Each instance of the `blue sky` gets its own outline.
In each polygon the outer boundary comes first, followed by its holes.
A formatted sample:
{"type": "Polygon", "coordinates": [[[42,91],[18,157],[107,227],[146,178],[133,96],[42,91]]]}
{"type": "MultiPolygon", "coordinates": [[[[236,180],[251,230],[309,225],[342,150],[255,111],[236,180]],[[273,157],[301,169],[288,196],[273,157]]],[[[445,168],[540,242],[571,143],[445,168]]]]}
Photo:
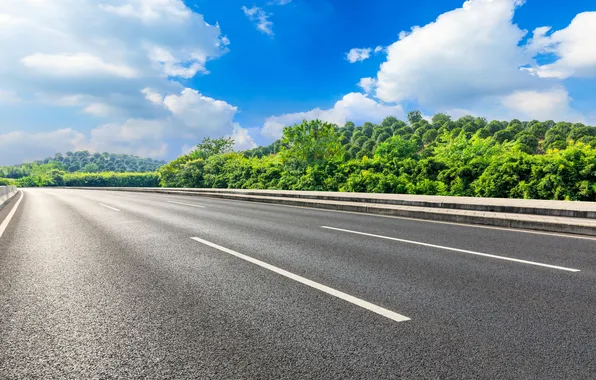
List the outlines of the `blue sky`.
{"type": "Polygon", "coordinates": [[[54,0],[42,4],[34,0],[22,0],[0,9],[0,64],[0,164],[13,164],[71,150],[108,151],[171,159],[189,149],[206,136],[233,136],[239,150],[270,142],[279,136],[284,126],[315,117],[342,125],[346,120],[378,122],[390,114],[402,118],[412,109],[420,109],[426,115],[444,111],[456,117],[468,114],[499,119],[557,119],[596,125],[596,5],[590,0],[555,1],[551,0],[453,0],[405,2],[390,0],[105,0],[54,0]]]}

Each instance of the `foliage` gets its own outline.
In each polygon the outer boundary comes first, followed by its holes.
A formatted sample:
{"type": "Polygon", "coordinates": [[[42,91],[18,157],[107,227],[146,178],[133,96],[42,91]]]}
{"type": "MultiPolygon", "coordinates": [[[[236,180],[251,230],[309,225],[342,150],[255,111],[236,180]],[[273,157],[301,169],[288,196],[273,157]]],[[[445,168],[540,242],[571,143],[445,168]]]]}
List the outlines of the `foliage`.
{"type": "Polygon", "coordinates": [[[22,187],[62,186],[91,187],[155,187],[159,185],[159,176],[157,172],[141,173],[120,173],[114,172],[92,173],[68,173],[56,169],[42,174],[38,173],[28,176],[20,178],[15,181],[17,186],[22,187]]]}
{"type": "Polygon", "coordinates": [[[341,127],[315,120],[285,128],[281,139],[268,146],[238,153],[226,152],[205,154],[195,151],[178,158],[160,169],[160,177],[162,186],[343,191],[451,195],[553,199],[596,200],[596,128],[579,124],[513,120],[509,122],[494,121],[468,116],[455,120],[444,114],[436,114],[429,123],[420,112],[414,111],[408,115],[408,123],[389,117],[379,125],[368,123],[357,127],[352,121],[341,127]]]}
{"type": "Polygon", "coordinates": [[[166,163],[165,162],[151,159],[122,154],[100,153],[90,153],[87,151],[78,151],[76,152],[67,152],[65,155],[58,153],[53,157],[31,163],[27,163],[19,165],[0,167],[0,177],[12,178],[16,179],[32,175],[32,172],[37,168],[46,165],[52,165],[52,167],[69,173],[78,172],[149,172],[154,171],[166,163]]]}
{"type": "Polygon", "coordinates": [[[16,183],[14,179],[8,178],[0,178],[0,186],[14,186],[16,183]]]}
{"type": "Polygon", "coordinates": [[[596,128],[579,124],[549,121],[493,121],[471,116],[453,119],[444,114],[436,114],[429,122],[419,111],[409,113],[407,123],[388,116],[381,124],[364,123],[361,127],[349,122],[342,127],[316,120],[286,127],[281,138],[270,145],[242,152],[233,152],[231,139],[205,139],[192,151],[161,167],[157,173],[95,173],[95,167],[86,162],[82,167],[91,173],[70,173],[60,164],[52,162],[29,165],[27,175],[16,181],[19,186],[150,186],[181,187],[341,191],[523,198],[584,200],[596,202],[596,128]]]}
{"type": "Polygon", "coordinates": [[[105,172],[101,173],[75,173],[65,174],[63,178],[63,186],[101,187],[157,187],[159,184],[159,176],[157,172],[141,173],[128,173],[105,172]]]}

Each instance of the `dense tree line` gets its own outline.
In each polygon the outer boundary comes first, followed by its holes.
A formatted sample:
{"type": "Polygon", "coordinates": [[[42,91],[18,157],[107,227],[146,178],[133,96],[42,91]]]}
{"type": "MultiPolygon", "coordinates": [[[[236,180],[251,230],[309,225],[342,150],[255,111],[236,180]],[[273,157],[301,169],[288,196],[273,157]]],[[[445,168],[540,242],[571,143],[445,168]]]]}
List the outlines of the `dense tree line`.
{"type": "Polygon", "coordinates": [[[156,170],[167,162],[123,154],[101,153],[91,153],[87,151],[77,151],[64,154],[58,153],[53,157],[25,164],[10,166],[0,167],[0,177],[17,179],[28,176],[39,166],[48,165],[65,172],[72,173],[78,172],[87,173],[116,172],[151,172],[156,170]]]}
{"type": "Polygon", "coordinates": [[[121,173],[113,172],[91,173],[66,173],[57,169],[43,170],[43,164],[40,170],[28,176],[13,180],[13,184],[19,187],[41,187],[54,186],[77,187],[158,187],[160,179],[157,172],[139,173],[121,173]]]}
{"type": "Polygon", "coordinates": [[[224,139],[206,140],[193,151],[160,168],[161,185],[168,187],[198,187],[345,191],[550,199],[596,200],[596,128],[577,123],[546,121],[488,121],[483,118],[467,116],[454,120],[444,114],[437,114],[430,120],[424,119],[419,111],[409,113],[407,123],[390,116],[379,125],[367,123],[359,127],[350,122],[342,127],[318,121],[312,121],[285,128],[281,139],[268,146],[242,152],[232,152],[230,141],[224,139]]]}
{"type": "Polygon", "coordinates": [[[0,178],[0,186],[12,186],[16,184],[15,180],[14,179],[4,178],[0,178]]]}

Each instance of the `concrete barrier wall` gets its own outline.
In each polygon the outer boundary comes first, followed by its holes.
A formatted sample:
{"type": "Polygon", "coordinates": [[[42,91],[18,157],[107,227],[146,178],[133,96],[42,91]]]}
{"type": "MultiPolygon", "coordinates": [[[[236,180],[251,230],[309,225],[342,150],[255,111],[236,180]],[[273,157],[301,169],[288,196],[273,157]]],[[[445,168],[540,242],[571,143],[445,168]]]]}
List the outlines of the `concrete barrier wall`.
{"type": "Polygon", "coordinates": [[[14,186],[0,186],[0,210],[18,193],[17,188],[14,186]]]}

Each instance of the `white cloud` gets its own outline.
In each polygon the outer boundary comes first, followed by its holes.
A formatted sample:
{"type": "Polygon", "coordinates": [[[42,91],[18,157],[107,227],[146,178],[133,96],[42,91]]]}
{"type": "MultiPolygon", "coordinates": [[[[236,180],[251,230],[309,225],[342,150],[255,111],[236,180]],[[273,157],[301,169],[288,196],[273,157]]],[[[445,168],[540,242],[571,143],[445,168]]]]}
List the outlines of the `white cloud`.
{"type": "Polygon", "coordinates": [[[163,47],[146,45],[149,59],[161,66],[164,74],[171,77],[192,78],[199,72],[207,73],[205,66],[207,57],[198,53],[194,53],[192,56],[192,60],[190,63],[181,61],[177,58],[167,49],[163,47]]]}
{"type": "Polygon", "coordinates": [[[585,12],[577,15],[567,28],[555,32],[549,35],[550,27],[541,27],[534,30],[533,37],[528,44],[528,49],[533,53],[542,54],[551,53],[557,57],[556,62],[528,69],[539,77],[565,79],[573,76],[584,77],[596,76],[596,12],[585,12]]]}
{"type": "Polygon", "coordinates": [[[365,92],[367,94],[371,93],[376,87],[377,83],[377,79],[368,77],[366,78],[361,78],[358,84],[358,86],[362,88],[365,92]]]}
{"type": "Polygon", "coordinates": [[[23,64],[29,68],[41,71],[50,75],[67,76],[78,76],[101,75],[103,74],[119,76],[125,78],[135,78],[138,74],[134,69],[125,65],[121,65],[103,62],[100,58],[87,53],[69,54],[43,54],[37,53],[24,57],[22,60],[23,64]]]}
{"type": "Polygon", "coordinates": [[[233,133],[229,136],[235,141],[234,149],[239,151],[252,149],[257,147],[257,145],[252,138],[249,133],[247,129],[240,127],[237,123],[234,126],[233,133]]]}
{"type": "MultiPolygon", "coordinates": [[[[22,0],[3,3],[0,18],[0,88],[13,91],[18,90],[23,100],[41,94],[51,94],[53,98],[72,96],[76,94],[91,96],[97,101],[108,103],[118,94],[129,103],[143,104],[139,89],[150,86],[156,88],[171,90],[176,85],[167,79],[192,77],[198,73],[207,73],[206,64],[226,52],[229,40],[222,36],[219,26],[208,25],[201,14],[194,12],[180,0],[54,0],[50,1],[22,0]]],[[[131,117],[139,116],[133,107],[127,107],[131,117]]],[[[89,104],[80,104],[84,108],[89,104]]]]}
{"type": "Polygon", "coordinates": [[[167,126],[164,121],[156,120],[130,119],[121,124],[115,123],[106,124],[91,131],[90,138],[82,141],[78,141],[75,149],[83,149],[95,152],[100,152],[107,151],[113,153],[125,153],[137,155],[143,157],[161,158],[165,157],[168,151],[168,145],[163,141],[167,126]]]}
{"type": "Polygon", "coordinates": [[[163,97],[161,94],[150,88],[144,88],[140,93],[144,94],[146,99],[155,104],[161,104],[163,101],[163,97]]]}
{"type": "Polygon", "coordinates": [[[121,5],[114,5],[102,3],[99,5],[101,9],[124,17],[137,18],[147,23],[159,21],[164,18],[169,18],[175,20],[185,20],[191,17],[192,13],[181,1],[175,0],[132,0],[125,4],[121,5]]]}
{"type": "MultiPolygon", "coordinates": [[[[31,114],[40,114],[37,129],[45,128],[43,113],[50,107],[72,107],[60,110],[63,125],[71,124],[71,118],[79,120],[93,116],[109,117],[112,122],[93,129],[84,126],[78,131],[63,129],[50,132],[33,132],[31,128],[2,135],[4,145],[0,146],[0,161],[12,160],[17,154],[22,159],[43,158],[56,152],[84,148],[162,157],[168,150],[167,141],[188,139],[194,143],[198,136],[232,134],[234,129],[232,120],[237,108],[221,107],[224,103],[198,95],[195,104],[175,115],[170,112],[161,93],[171,94],[185,88],[176,80],[208,73],[207,67],[210,61],[226,53],[230,40],[221,34],[220,26],[207,24],[202,15],[187,7],[183,0],[21,0],[4,2],[0,14],[0,102],[15,101],[15,92],[28,105],[31,114]],[[3,147],[10,138],[10,149],[3,147]]],[[[189,91],[185,94],[168,97],[167,105],[173,107],[194,95],[189,91]]]]}
{"type": "Polygon", "coordinates": [[[570,104],[572,100],[567,91],[561,87],[543,91],[517,91],[501,99],[502,104],[515,115],[530,119],[549,120],[547,119],[574,121],[582,118],[577,112],[571,109],[570,104]]]}
{"type": "Polygon", "coordinates": [[[377,54],[384,51],[384,47],[378,46],[374,48],[352,48],[346,55],[346,60],[352,63],[363,61],[371,57],[371,53],[377,54]]]}
{"type": "Polygon", "coordinates": [[[58,152],[63,152],[81,150],[88,150],[92,152],[104,152],[133,154],[143,157],[164,158],[168,152],[168,145],[164,141],[164,137],[167,133],[167,122],[155,120],[131,119],[121,123],[114,123],[106,124],[94,129],[87,135],[75,130],[68,128],[43,132],[35,132],[15,131],[0,135],[0,165],[9,165],[41,159],[51,156],[58,152]]]}
{"type": "Polygon", "coordinates": [[[223,101],[207,97],[195,90],[186,87],[179,95],[172,94],[165,96],[163,100],[163,104],[172,114],[177,119],[183,122],[189,129],[204,135],[215,133],[219,133],[224,134],[232,131],[234,125],[233,120],[238,108],[223,101]]]}
{"type": "Polygon", "coordinates": [[[366,60],[366,59],[370,58],[370,54],[372,50],[371,48],[353,48],[347,53],[346,54],[346,60],[347,60],[351,63],[353,63],[366,60]]]}
{"type": "MultiPolygon", "coordinates": [[[[88,150],[92,152],[107,152],[133,154],[143,157],[166,158],[169,152],[168,140],[186,139],[194,143],[207,136],[217,135],[221,136],[226,135],[231,137],[236,141],[235,148],[239,150],[250,149],[257,146],[248,131],[233,121],[237,108],[223,101],[207,97],[195,90],[187,88],[176,94],[170,94],[165,97],[151,88],[146,88],[141,91],[148,101],[162,109],[169,115],[156,119],[131,118],[121,122],[114,122],[105,124],[93,129],[87,134],[71,129],[65,129],[41,133],[17,131],[0,136],[0,163],[16,163],[26,160],[42,159],[55,153],[71,150],[88,150]]],[[[83,111],[96,116],[108,116],[121,112],[118,108],[98,102],[89,102],[88,96],[74,95],[69,97],[47,99],[54,104],[64,106],[76,106],[89,103],[83,111]]]]}
{"type": "Polygon", "coordinates": [[[270,36],[274,35],[272,28],[274,24],[268,18],[272,15],[267,13],[257,6],[253,6],[252,8],[247,8],[245,5],[241,8],[246,16],[252,21],[256,22],[257,29],[266,34],[270,36]]]}
{"type": "Polygon", "coordinates": [[[101,116],[103,117],[113,115],[118,113],[118,109],[109,105],[102,103],[92,103],[85,107],[83,111],[86,113],[96,116],[101,116]]]}
{"type": "Polygon", "coordinates": [[[18,164],[24,162],[30,162],[34,160],[52,156],[57,152],[65,152],[73,149],[86,138],[84,135],[74,130],[66,128],[49,132],[33,132],[15,131],[4,134],[0,134],[0,165],[7,165],[18,164]]]}
{"type": "Polygon", "coordinates": [[[415,27],[409,32],[402,32],[398,41],[387,47],[387,61],[382,64],[377,75],[378,81],[376,95],[385,102],[400,102],[406,100],[413,100],[426,107],[433,108],[452,106],[465,106],[479,97],[492,96],[504,96],[514,90],[535,86],[535,78],[518,69],[532,61],[530,53],[517,45],[526,33],[512,22],[515,8],[523,2],[519,0],[471,0],[464,3],[463,7],[440,15],[435,22],[421,27],[415,27]]]}
{"type": "Polygon", "coordinates": [[[301,112],[269,117],[266,121],[261,131],[262,135],[269,138],[276,139],[280,137],[285,126],[289,126],[307,120],[311,120],[318,119],[342,126],[348,121],[359,122],[379,122],[388,116],[394,116],[400,118],[404,116],[403,108],[398,105],[387,105],[376,101],[360,93],[349,93],[343,97],[340,101],[336,102],[333,108],[325,110],[317,108],[307,112],[301,112]]]}
{"type": "MultiPolygon", "coordinates": [[[[178,94],[163,96],[150,88],[146,88],[141,91],[151,103],[162,106],[172,114],[169,124],[178,126],[178,133],[197,139],[214,134],[225,135],[235,139],[235,150],[242,150],[251,149],[257,146],[247,129],[242,128],[238,123],[234,122],[234,118],[237,112],[237,107],[231,105],[226,102],[208,97],[195,90],[188,88],[184,89],[178,94]]],[[[189,144],[182,148],[186,154],[189,150],[189,144]]]]}

